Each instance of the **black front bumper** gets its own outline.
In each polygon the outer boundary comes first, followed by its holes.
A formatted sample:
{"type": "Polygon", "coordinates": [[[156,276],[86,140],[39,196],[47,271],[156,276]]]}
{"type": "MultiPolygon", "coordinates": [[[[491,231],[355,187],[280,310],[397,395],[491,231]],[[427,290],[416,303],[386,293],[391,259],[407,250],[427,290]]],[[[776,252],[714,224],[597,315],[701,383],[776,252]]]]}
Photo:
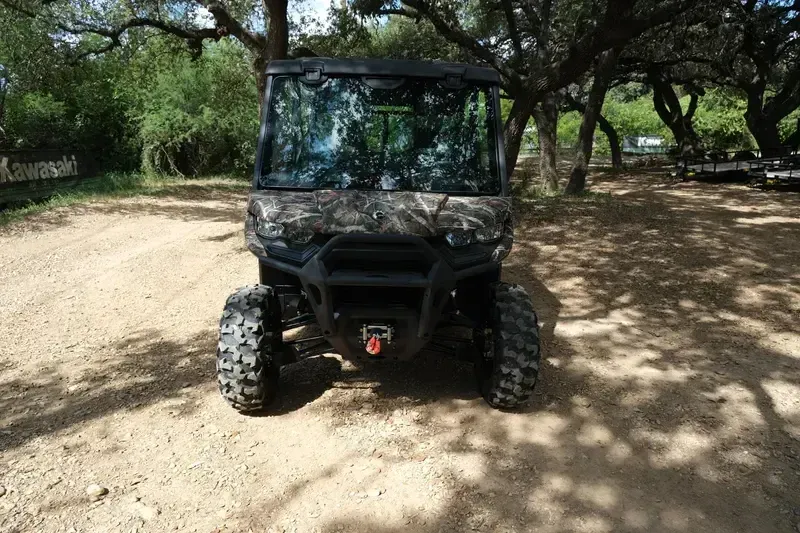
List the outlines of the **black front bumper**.
{"type": "Polygon", "coordinates": [[[377,324],[391,326],[394,332],[391,342],[383,342],[381,356],[398,359],[407,359],[420,351],[433,336],[443,311],[458,280],[498,268],[497,263],[488,262],[455,272],[448,262],[425,239],[416,236],[396,235],[345,234],[333,237],[300,268],[269,257],[259,258],[265,264],[298,277],[324,336],[335,350],[347,358],[367,358],[362,332],[363,327],[377,324]]]}
{"type": "Polygon", "coordinates": [[[442,310],[455,286],[456,278],[451,268],[423,238],[411,236],[358,235],[340,235],[333,238],[300,270],[299,277],[323,333],[334,348],[345,357],[357,357],[366,353],[360,328],[374,324],[387,324],[394,328],[393,343],[384,343],[382,355],[405,360],[420,351],[433,334],[442,310]]]}

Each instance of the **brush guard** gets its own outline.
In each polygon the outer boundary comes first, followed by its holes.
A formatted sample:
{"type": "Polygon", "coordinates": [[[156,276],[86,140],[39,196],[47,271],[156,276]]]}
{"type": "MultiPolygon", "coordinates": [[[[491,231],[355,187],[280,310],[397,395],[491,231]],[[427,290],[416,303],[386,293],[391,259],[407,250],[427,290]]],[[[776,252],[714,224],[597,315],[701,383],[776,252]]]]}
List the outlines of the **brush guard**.
{"type": "Polygon", "coordinates": [[[456,284],[456,276],[451,268],[425,239],[416,236],[355,234],[334,236],[299,272],[298,276],[324,337],[334,349],[345,357],[388,357],[405,360],[418,352],[431,340],[449,296],[456,284]],[[365,288],[376,295],[376,301],[347,302],[341,296],[365,288]],[[380,298],[393,289],[397,295],[412,295],[412,304],[393,304],[380,298]],[[376,333],[380,347],[376,353],[369,354],[370,342],[376,333]]]}

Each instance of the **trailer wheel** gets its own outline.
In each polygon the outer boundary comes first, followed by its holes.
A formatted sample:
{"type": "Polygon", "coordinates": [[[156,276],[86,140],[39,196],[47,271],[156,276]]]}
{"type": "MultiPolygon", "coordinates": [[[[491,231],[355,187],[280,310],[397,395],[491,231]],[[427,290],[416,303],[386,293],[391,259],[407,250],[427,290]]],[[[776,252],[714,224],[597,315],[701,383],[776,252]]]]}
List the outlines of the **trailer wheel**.
{"type": "Polygon", "coordinates": [[[233,408],[243,412],[252,412],[262,409],[274,399],[277,391],[279,372],[279,366],[275,356],[280,348],[282,336],[279,302],[272,288],[264,285],[251,285],[239,289],[227,299],[220,323],[220,329],[217,353],[217,378],[221,395],[233,408]]]}
{"type": "Polygon", "coordinates": [[[530,398],[537,380],[541,356],[539,337],[538,320],[529,297],[525,290],[520,286],[500,282],[492,285],[492,309],[488,327],[485,331],[476,333],[479,341],[479,353],[475,367],[476,375],[481,393],[489,405],[496,408],[509,409],[521,406],[530,398]]]}

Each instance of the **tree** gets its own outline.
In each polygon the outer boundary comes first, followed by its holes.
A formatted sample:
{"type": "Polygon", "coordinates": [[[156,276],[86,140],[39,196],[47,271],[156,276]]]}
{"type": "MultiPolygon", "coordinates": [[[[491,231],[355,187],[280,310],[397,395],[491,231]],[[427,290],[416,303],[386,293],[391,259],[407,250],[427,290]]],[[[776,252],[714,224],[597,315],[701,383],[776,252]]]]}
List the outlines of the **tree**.
{"type": "MultiPolygon", "coordinates": [[[[601,4],[588,0],[554,1],[502,0],[498,1],[472,0],[468,2],[419,0],[358,0],[354,3],[363,11],[371,14],[400,15],[429,20],[443,37],[459,46],[475,60],[485,63],[498,71],[501,77],[504,91],[515,100],[505,125],[506,157],[509,169],[515,167],[523,133],[531,114],[535,112],[546,120],[552,107],[550,94],[573,82],[591,67],[597,55],[605,50],[624,45],[630,40],[652,28],[666,23],[695,4],[688,0],[672,0],[660,2],[645,0],[623,0],[601,4]],[[544,107],[536,107],[546,99],[544,107]]],[[[544,150],[554,150],[556,146],[546,141],[540,144],[544,150]]],[[[549,165],[555,154],[547,154],[543,164],[549,165]]],[[[554,126],[548,123],[539,128],[551,132],[554,126]]],[[[555,183],[548,177],[547,186],[553,188],[555,183]]]]}
{"type": "Polygon", "coordinates": [[[460,48],[442,37],[430,22],[424,19],[413,19],[405,17],[392,16],[378,25],[371,19],[367,19],[344,3],[339,7],[332,5],[328,17],[327,31],[298,36],[298,44],[320,56],[331,57],[368,57],[392,59],[427,60],[438,60],[458,62],[468,62],[472,59],[462,52],[460,48]]]}
{"type": "Polygon", "coordinates": [[[139,2],[124,2],[120,0],[106,0],[99,2],[82,2],[75,0],[0,0],[0,5],[28,20],[43,20],[58,33],[80,38],[74,50],[79,58],[105,53],[123,46],[129,33],[144,29],[154,30],[172,35],[185,41],[196,57],[202,53],[202,43],[207,40],[217,41],[228,36],[237,40],[250,52],[260,100],[266,89],[266,66],[269,61],[287,57],[289,43],[288,0],[261,0],[259,10],[251,0],[146,0],[139,2]],[[206,12],[213,22],[213,28],[202,23],[206,12]],[[265,34],[257,30],[262,25],[267,28],[265,34]]]}
{"type": "MultiPolygon", "coordinates": [[[[609,143],[609,147],[612,161],[612,167],[617,170],[622,169],[622,157],[619,134],[616,129],[602,113],[597,113],[597,124],[600,129],[606,136],[609,143]]],[[[571,111],[576,111],[582,115],[586,112],[586,103],[582,101],[579,97],[568,91],[565,94],[565,98],[564,102],[567,109],[571,111]]]]}
{"type": "Polygon", "coordinates": [[[718,66],[728,69],[727,73],[735,86],[743,90],[747,97],[747,109],[744,117],[764,156],[781,154],[785,143],[797,145],[800,140],[800,128],[787,138],[782,138],[779,131],[779,122],[800,106],[800,13],[800,2],[796,0],[791,3],[779,0],[758,2],[754,0],[749,0],[736,5],[739,9],[731,10],[731,21],[738,43],[737,60],[731,64],[718,66]]]}
{"type": "Polygon", "coordinates": [[[142,168],[155,172],[191,176],[239,171],[244,175],[253,168],[259,120],[255,87],[245,51],[230,40],[207,45],[201,58],[193,60],[186,53],[168,56],[155,66],[150,61],[164,48],[166,44],[152,45],[142,55],[141,62],[148,62],[155,72],[146,79],[146,87],[136,87],[132,96],[137,100],[131,114],[137,127],[137,137],[142,146],[142,168]]]}
{"type": "Polygon", "coordinates": [[[692,122],[698,106],[699,97],[705,94],[704,88],[698,86],[687,85],[690,101],[686,112],[684,113],[679,99],[672,84],[663,71],[656,66],[652,66],[647,71],[646,78],[653,88],[653,101],[655,110],[664,123],[668,126],[673,134],[680,155],[693,155],[702,151],[700,139],[696,133],[692,122]]]}
{"type": "Polygon", "coordinates": [[[577,194],[584,191],[589,162],[591,158],[596,125],[612,76],[618,54],[617,50],[611,49],[602,53],[598,60],[580,128],[576,158],[564,193],[571,194],[577,194]]]}
{"type": "Polygon", "coordinates": [[[14,148],[68,148],[95,153],[102,162],[115,167],[122,166],[128,168],[137,161],[136,146],[130,143],[135,129],[126,115],[130,102],[119,90],[127,84],[120,81],[129,67],[127,57],[120,53],[109,54],[76,63],[71,61],[71,52],[67,44],[52,35],[52,29],[39,20],[25,20],[31,24],[19,24],[19,14],[0,7],[0,61],[8,72],[2,124],[5,133],[0,139],[3,146],[14,148]]]}
{"type": "Polygon", "coordinates": [[[544,94],[542,99],[533,109],[532,113],[537,129],[539,141],[540,174],[545,190],[554,191],[559,189],[557,166],[557,135],[559,112],[559,103],[562,95],[557,92],[552,92],[544,94]]]}
{"type": "Polygon", "coordinates": [[[796,146],[800,141],[800,130],[793,130],[789,135],[781,135],[780,123],[800,105],[800,0],[716,0],[712,9],[706,7],[703,23],[689,26],[686,30],[677,32],[661,32],[656,40],[635,42],[621,61],[629,78],[647,82],[654,87],[654,103],[659,114],[672,131],[684,154],[697,151],[700,143],[691,123],[704,87],[735,88],[745,96],[747,103],[744,114],[748,128],[765,156],[780,154],[787,144],[796,146]],[[673,85],[684,85],[691,97],[686,113],[682,111],[673,85]]]}

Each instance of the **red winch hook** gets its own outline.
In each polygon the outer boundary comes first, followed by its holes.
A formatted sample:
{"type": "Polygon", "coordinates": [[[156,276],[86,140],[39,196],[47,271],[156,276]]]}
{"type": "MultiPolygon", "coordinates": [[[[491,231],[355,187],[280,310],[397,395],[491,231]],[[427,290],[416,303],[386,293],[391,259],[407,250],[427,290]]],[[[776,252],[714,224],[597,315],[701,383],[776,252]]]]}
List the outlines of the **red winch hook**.
{"type": "Polygon", "coordinates": [[[366,345],[366,351],[371,355],[377,355],[381,352],[381,348],[380,337],[378,334],[373,334],[369,340],[366,345]]]}

